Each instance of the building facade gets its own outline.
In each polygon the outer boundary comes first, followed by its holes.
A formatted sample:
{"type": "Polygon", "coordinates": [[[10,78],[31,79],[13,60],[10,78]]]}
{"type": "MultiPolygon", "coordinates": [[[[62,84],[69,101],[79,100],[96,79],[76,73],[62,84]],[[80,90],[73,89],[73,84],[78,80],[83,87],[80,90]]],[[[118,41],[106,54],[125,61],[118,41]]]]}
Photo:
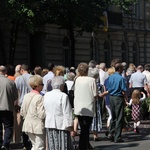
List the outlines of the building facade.
{"type": "MultiPolygon", "coordinates": [[[[150,63],[150,3],[143,0],[139,0],[139,3],[131,7],[133,13],[129,16],[124,14],[118,9],[116,7],[112,7],[107,13],[108,17],[108,32],[104,31],[101,25],[91,33],[85,33],[85,32],[81,35],[75,32],[75,61],[74,65],[77,66],[81,62],[89,62],[92,58],[98,62],[96,63],[105,62],[109,68],[111,60],[115,58],[119,58],[126,62],[128,63],[126,64],[133,63],[136,65],[150,63]]],[[[71,67],[72,65],[71,54],[70,41],[67,30],[60,29],[54,25],[46,25],[45,31],[42,33],[37,33],[34,35],[30,35],[24,32],[19,32],[18,37],[15,55],[14,65],[23,63],[27,63],[32,67],[39,65],[43,67],[49,62],[53,62],[57,65],[63,65],[67,67],[71,67]]],[[[9,29],[2,26],[1,30],[0,41],[0,64],[8,63],[10,42],[9,29]]]]}

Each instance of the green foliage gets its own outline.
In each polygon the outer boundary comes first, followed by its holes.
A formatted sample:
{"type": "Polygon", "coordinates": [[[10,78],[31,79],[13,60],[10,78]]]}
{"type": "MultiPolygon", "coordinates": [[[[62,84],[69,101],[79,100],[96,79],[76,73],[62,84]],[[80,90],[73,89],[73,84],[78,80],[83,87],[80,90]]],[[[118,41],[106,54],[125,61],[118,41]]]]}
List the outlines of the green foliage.
{"type": "Polygon", "coordinates": [[[129,6],[133,4],[138,0],[1,0],[0,3],[0,15],[1,19],[7,18],[10,21],[14,20],[18,20],[21,27],[26,29],[32,32],[38,29],[41,29],[46,23],[50,23],[59,25],[63,28],[68,29],[72,28],[75,29],[75,28],[82,31],[92,31],[94,27],[100,24],[100,15],[101,17],[103,11],[110,7],[112,5],[114,5],[120,7],[124,12],[128,13],[130,12],[129,7],[129,6]]]}

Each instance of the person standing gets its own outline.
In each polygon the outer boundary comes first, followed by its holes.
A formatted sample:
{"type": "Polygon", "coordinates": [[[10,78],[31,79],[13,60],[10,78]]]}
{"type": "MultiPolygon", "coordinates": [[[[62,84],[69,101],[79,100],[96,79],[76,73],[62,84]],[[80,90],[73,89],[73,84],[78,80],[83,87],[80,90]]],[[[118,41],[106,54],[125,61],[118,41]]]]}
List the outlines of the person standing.
{"type": "Polygon", "coordinates": [[[54,66],[55,67],[53,63],[48,63],[47,69],[50,71],[43,77],[43,80],[44,86],[41,92],[42,96],[43,94],[44,96],[47,91],[48,87],[47,88],[49,81],[50,83],[52,79],[54,76],[54,72],[53,74],[54,70],[54,66]]]}
{"type": "Polygon", "coordinates": [[[45,115],[45,111],[44,107],[43,102],[44,99],[42,95],[40,95],[40,92],[43,88],[43,84],[42,77],[39,75],[33,75],[33,76],[29,78],[29,83],[33,90],[29,93],[27,93],[24,97],[20,113],[24,120],[23,125],[22,131],[26,133],[29,137],[30,140],[32,144],[32,150],[45,150],[45,130],[44,123],[45,115]]]}
{"type": "Polygon", "coordinates": [[[64,87],[65,81],[63,77],[61,76],[55,76],[52,80],[51,82],[52,90],[48,92],[44,95],[44,104],[46,116],[45,121],[45,125],[47,137],[48,145],[48,150],[72,150],[72,145],[70,131],[73,131],[73,118],[71,105],[70,105],[68,96],[66,93],[62,92],[64,87]]]}
{"type": "Polygon", "coordinates": [[[109,133],[108,137],[116,143],[124,142],[124,141],[121,137],[122,130],[124,121],[124,106],[126,102],[127,104],[126,86],[125,79],[121,76],[122,70],[123,72],[123,67],[121,63],[116,63],[114,67],[115,69],[115,73],[108,77],[108,81],[106,87],[107,89],[108,90],[101,94],[101,96],[105,96],[106,94],[110,94],[110,105],[112,116],[112,120],[111,118],[109,133]]]}
{"type": "Polygon", "coordinates": [[[140,120],[142,117],[142,113],[141,109],[142,111],[141,102],[146,98],[146,94],[145,96],[144,92],[140,92],[140,91],[135,89],[132,93],[132,96],[130,101],[131,102],[127,103],[130,107],[132,104],[132,118],[134,121],[134,132],[139,133],[139,128],[138,128],[140,124],[140,120]],[[142,93],[142,98],[141,96],[142,93]]]}
{"type": "MultiPolygon", "coordinates": [[[[21,76],[18,76],[15,80],[16,86],[18,90],[19,95],[18,108],[17,107],[16,112],[18,112],[19,114],[18,121],[19,125],[18,123],[19,130],[22,125],[23,120],[20,114],[20,108],[21,108],[23,100],[25,94],[29,93],[32,89],[28,82],[30,77],[33,75],[29,74],[29,68],[26,64],[22,64],[21,67],[21,71],[20,69],[21,76]]],[[[23,132],[22,136],[23,138],[23,146],[26,150],[28,146],[29,147],[30,144],[28,140],[28,136],[23,132]]],[[[20,132],[22,131],[17,131],[20,132]]]]}
{"type": "Polygon", "coordinates": [[[85,63],[80,63],[78,66],[78,76],[76,79],[74,89],[74,97],[75,95],[74,102],[74,113],[78,119],[79,123],[81,129],[79,139],[79,149],[81,150],[85,150],[89,148],[89,131],[93,118],[95,110],[95,101],[98,94],[96,83],[94,78],[88,77],[88,70],[89,68],[87,64],[85,63]]]}
{"type": "Polygon", "coordinates": [[[7,72],[6,67],[2,66],[0,66],[0,90],[1,88],[0,93],[0,146],[1,150],[8,150],[9,148],[10,143],[12,139],[13,131],[14,119],[13,115],[15,100],[19,99],[18,98],[18,92],[14,81],[12,81],[5,76],[5,75],[7,72]],[[3,137],[3,124],[5,129],[4,134],[4,140],[3,137]]]}
{"type": "Polygon", "coordinates": [[[131,89],[131,93],[136,89],[137,89],[145,93],[146,95],[146,96],[150,97],[150,92],[149,92],[147,79],[145,74],[142,73],[144,68],[142,68],[144,67],[140,65],[136,68],[136,72],[132,74],[129,81],[130,85],[129,86],[131,89]]]}

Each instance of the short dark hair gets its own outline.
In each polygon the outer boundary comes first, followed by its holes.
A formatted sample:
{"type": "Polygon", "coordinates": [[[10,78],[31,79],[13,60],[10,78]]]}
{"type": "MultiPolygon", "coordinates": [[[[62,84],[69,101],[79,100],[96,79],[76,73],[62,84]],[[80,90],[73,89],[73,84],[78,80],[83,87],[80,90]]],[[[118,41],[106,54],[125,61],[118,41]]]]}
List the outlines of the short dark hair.
{"type": "Polygon", "coordinates": [[[123,67],[122,63],[116,63],[115,66],[115,71],[120,71],[118,70],[123,69],[123,67]]]}
{"type": "Polygon", "coordinates": [[[29,71],[29,69],[28,65],[24,64],[21,65],[21,69],[23,69],[25,71],[29,71]]]}
{"type": "Polygon", "coordinates": [[[54,67],[55,67],[53,63],[48,63],[47,68],[49,71],[52,71],[54,67]]]}

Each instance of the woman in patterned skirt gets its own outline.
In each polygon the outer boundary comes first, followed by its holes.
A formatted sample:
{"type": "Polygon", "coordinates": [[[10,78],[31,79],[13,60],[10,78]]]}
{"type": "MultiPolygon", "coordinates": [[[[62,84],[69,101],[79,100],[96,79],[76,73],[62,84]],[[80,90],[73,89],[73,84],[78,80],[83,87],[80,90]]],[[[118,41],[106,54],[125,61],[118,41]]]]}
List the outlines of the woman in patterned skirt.
{"type": "MultiPolygon", "coordinates": [[[[94,115],[91,127],[91,131],[93,132],[93,137],[94,141],[99,141],[98,134],[98,132],[100,132],[102,128],[101,112],[101,105],[100,105],[102,98],[98,97],[97,96],[97,100],[95,102],[95,115],[94,115]]],[[[96,86],[97,84],[98,93],[101,94],[99,93],[103,92],[103,87],[98,80],[99,74],[99,70],[97,68],[93,68],[88,71],[88,76],[95,78],[96,86]]]]}
{"type": "Polygon", "coordinates": [[[53,90],[49,92],[47,92],[44,96],[44,105],[46,114],[45,125],[47,136],[48,146],[48,150],[72,150],[72,143],[70,133],[73,129],[73,125],[72,110],[67,94],[66,95],[63,91],[62,93],[65,82],[64,79],[62,76],[56,76],[52,79],[51,83],[53,90]]]}
{"type": "Polygon", "coordinates": [[[145,96],[144,92],[140,92],[139,90],[135,89],[132,93],[131,99],[129,103],[128,104],[129,106],[132,105],[132,118],[134,121],[134,132],[135,132],[139,133],[139,129],[138,128],[140,124],[140,120],[142,116],[141,107],[141,102],[146,98],[146,94],[145,96]],[[141,99],[141,94],[143,95],[141,99]]]}

